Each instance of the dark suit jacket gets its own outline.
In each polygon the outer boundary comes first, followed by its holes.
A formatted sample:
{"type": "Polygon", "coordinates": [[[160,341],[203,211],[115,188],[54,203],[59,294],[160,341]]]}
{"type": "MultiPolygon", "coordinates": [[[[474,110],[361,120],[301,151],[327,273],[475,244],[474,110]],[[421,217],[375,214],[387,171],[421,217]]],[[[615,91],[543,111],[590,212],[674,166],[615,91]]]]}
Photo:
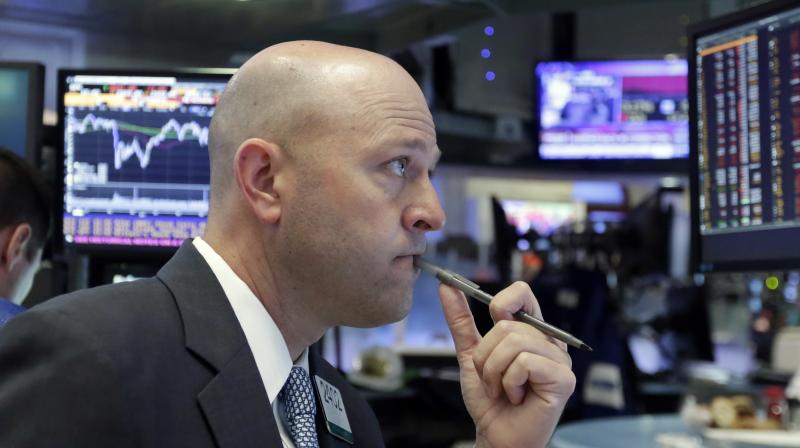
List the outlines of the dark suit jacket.
{"type": "MultiPolygon", "coordinates": [[[[271,408],[251,351],[242,330],[218,281],[191,242],[186,242],[154,278],[85,290],[57,297],[20,315],[5,327],[0,338],[0,448],[68,448],[180,447],[261,448],[282,446],[271,408]]],[[[366,402],[332,366],[312,352],[309,369],[340,389],[357,447],[384,446],[376,417],[366,402]]],[[[317,425],[321,448],[350,446],[327,433],[322,412],[318,404],[317,425]]]]}

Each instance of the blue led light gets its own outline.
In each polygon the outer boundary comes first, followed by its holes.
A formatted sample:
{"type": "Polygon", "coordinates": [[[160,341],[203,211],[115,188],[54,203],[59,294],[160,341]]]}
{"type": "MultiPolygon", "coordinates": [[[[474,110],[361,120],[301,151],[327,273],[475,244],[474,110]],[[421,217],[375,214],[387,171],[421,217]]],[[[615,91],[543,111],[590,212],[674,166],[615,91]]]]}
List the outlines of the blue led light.
{"type": "Polygon", "coordinates": [[[480,53],[482,58],[487,59],[491,57],[491,51],[487,48],[483,48],[480,53]]]}
{"type": "Polygon", "coordinates": [[[484,32],[486,36],[491,36],[493,35],[495,30],[494,29],[492,26],[487,26],[484,28],[484,32]]]}
{"type": "Polygon", "coordinates": [[[606,224],[602,222],[595,222],[593,226],[594,230],[597,234],[601,234],[605,233],[606,229],[606,224]]]}
{"type": "Polygon", "coordinates": [[[487,71],[485,74],[485,79],[488,81],[492,81],[494,80],[496,76],[494,72],[492,71],[487,71]]]}

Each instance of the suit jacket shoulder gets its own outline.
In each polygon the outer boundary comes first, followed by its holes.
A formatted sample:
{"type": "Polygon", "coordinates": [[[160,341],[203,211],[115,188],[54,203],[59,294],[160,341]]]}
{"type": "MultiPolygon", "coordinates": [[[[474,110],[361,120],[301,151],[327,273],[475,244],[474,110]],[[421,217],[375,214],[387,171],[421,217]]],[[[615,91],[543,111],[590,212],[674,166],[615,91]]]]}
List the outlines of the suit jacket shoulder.
{"type": "Polygon", "coordinates": [[[73,447],[154,447],[231,448],[280,446],[280,440],[265,391],[245,337],[215,276],[190,243],[184,245],[155,278],[85,290],[52,299],[22,314],[4,328],[0,342],[0,422],[26,422],[0,430],[0,446],[32,448],[73,447]]]}
{"type": "Polygon", "coordinates": [[[65,297],[39,309],[35,308],[17,317],[6,326],[0,339],[0,421],[19,423],[3,426],[0,436],[0,446],[35,448],[81,446],[92,447],[109,446],[134,447],[138,445],[135,415],[130,415],[131,408],[126,396],[125,380],[105,346],[111,342],[96,335],[114,333],[94,328],[75,315],[69,307],[64,309],[67,300],[77,299],[82,303],[86,302],[86,294],[81,294],[71,297],[65,297]]]}

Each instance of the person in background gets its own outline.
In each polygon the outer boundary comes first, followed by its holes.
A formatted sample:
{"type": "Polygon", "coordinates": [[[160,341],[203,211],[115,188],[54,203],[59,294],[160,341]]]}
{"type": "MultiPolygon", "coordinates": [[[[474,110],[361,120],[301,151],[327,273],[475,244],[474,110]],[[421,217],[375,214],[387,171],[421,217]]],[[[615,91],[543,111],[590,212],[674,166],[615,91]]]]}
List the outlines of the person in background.
{"type": "MultiPolygon", "coordinates": [[[[445,216],[430,177],[440,157],[432,115],[415,80],[391,59],[363,50],[320,42],[300,41],[274,45],[250,58],[229,82],[217,105],[210,128],[211,196],[205,236],[186,241],[156,277],[80,291],[52,299],[10,322],[0,340],[0,422],[23,422],[1,426],[0,447],[160,448],[383,447],[380,425],[363,396],[310,347],[334,326],[375,327],[400,320],[408,314],[418,272],[412,258],[425,252],[426,233],[443,227],[445,216]]],[[[576,382],[565,345],[512,318],[519,309],[541,317],[536,299],[528,286],[518,281],[496,295],[489,312],[498,324],[482,338],[462,292],[443,286],[438,292],[454,340],[460,367],[463,400],[475,424],[477,447],[545,447],[576,382]]]]}
{"type": "Polygon", "coordinates": [[[21,305],[31,288],[34,277],[39,268],[44,246],[50,232],[51,220],[47,187],[40,174],[19,156],[7,149],[0,147],[0,328],[12,318],[26,309],[21,305]]]}

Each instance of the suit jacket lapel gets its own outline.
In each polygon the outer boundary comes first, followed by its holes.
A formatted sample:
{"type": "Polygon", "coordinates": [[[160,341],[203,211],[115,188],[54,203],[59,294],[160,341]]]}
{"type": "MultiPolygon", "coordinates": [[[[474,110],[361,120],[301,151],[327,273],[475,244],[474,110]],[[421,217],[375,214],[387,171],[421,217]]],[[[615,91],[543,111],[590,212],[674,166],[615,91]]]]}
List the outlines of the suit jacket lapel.
{"type": "Polygon", "coordinates": [[[255,366],[249,347],[245,345],[206,387],[198,396],[200,405],[208,420],[218,444],[221,448],[258,447],[282,447],[282,442],[264,388],[255,366]]]}
{"type": "Polygon", "coordinates": [[[210,367],[218,374],[198,395],[198,401],[220,448],[269,447],[282,447],[279,434],[267,395],[250,349],[240,325],[218,281],[208,265],[188,239],[169,262],[156,274],[172,292],[183,321],[186,348],[210,367]]]}

